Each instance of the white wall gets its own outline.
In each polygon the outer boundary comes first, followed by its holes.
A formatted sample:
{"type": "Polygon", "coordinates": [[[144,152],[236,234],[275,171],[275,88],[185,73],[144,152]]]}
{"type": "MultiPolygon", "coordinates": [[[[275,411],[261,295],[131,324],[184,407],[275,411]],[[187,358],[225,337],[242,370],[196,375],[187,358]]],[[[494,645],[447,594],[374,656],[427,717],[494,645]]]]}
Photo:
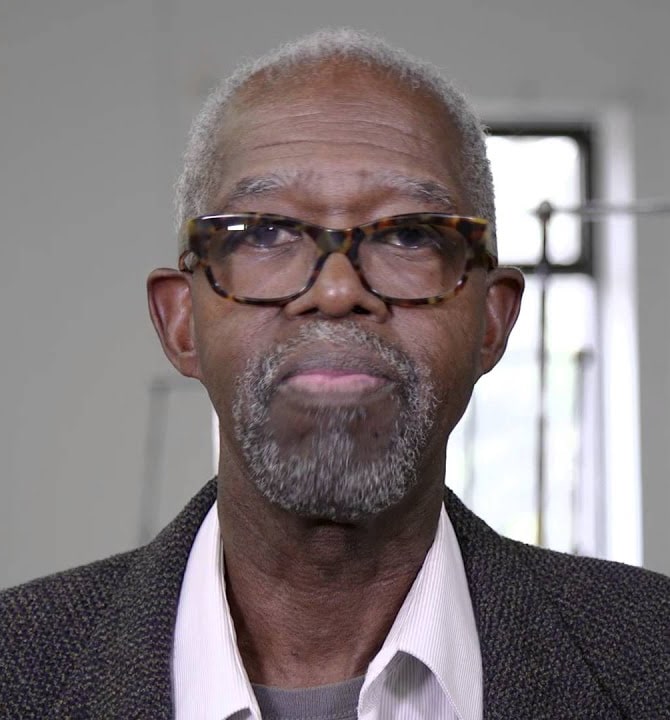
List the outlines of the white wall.
{"type": "MultiPolygon", "coordinates": [[[[224,2],[217,0],[26,0],[0,5],[0,212],[3,236],[0,248],[0,334],[2,345],[0,384],[0,587],[134,546],[139,540],[151,383],[174,375],[154,339],[145,308],[144,279],[151,267],[175,263],[170,192],[188,123],[205,89],[242,59],[321,25],[360,25],[442,66],[483,107],[523,108],[535,106],[617,108],[630,117],[634,151],[633,182],[639,197],[670,197],[670,77],[666,35],[670,22],[670,4],[663,0],[589,0],[471,0],[467,2],[342,0],[326,5],[307,0],[224,2]]],[[[644,565],[669,573],[670,447],[670,357],[668,265],[670,220],[649,219],[638,223],[637,265],[644,539],[644,565]]],[[[154,526],[168,519],[209,476],[211,465],[208,401],[196,385],[177,383],[167,397],[166,450],[160,457],[162,485],[154,526]]]]}

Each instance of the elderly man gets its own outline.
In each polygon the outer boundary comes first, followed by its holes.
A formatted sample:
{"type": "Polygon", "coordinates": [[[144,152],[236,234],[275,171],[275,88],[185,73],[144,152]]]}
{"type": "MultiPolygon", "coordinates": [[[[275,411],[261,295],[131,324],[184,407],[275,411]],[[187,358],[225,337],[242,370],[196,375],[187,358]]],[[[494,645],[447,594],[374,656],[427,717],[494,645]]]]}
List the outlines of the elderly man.
{"type": "Polygon", "coordinates": [[[221,422],[219,478],[207,485],[174,522],[145,548],[4,593],[0,618],[0,702],[4,717],[20,718],[428,718],[432,719],[670,718],[670,580],[635,568],[550,553],[503,539],[465,509],[444,487],[446,439],[463,414],[476,381],[499,361],[518,312],[524,282],[517,270],[496,266],[492,186],[481,127],[462,97],[433,70],[365,34],[342,31],[317,33],[242,69],[208,99],[192,130],[179,189],[180,269],[155,270],[148,279],[150,312],[166,355],[181,373],[204,383],[221,422]]]}

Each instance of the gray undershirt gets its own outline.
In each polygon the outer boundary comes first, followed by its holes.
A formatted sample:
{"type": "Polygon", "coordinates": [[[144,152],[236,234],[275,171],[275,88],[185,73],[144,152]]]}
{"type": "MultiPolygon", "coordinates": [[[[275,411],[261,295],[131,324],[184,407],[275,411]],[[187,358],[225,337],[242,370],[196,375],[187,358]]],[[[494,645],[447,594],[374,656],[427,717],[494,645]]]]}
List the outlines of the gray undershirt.
{"type": "Polygon", "coordinates": [[[260,685],[252,685],[261,713],[263,720],[356,720],[359,696],[364,680],[364,675],[344,682],[305,689],[288,690],[260,685]]]}

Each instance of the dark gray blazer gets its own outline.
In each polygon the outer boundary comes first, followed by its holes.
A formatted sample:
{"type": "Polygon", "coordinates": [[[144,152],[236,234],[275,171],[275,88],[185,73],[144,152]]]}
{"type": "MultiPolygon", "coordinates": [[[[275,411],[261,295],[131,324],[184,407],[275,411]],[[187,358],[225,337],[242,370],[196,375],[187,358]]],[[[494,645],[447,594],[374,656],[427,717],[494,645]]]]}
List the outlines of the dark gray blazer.
{"type": "MultiPolygon", "coordinates": [[[[500,537],[447,492],[446,506],[461,547],[479,633],[483,663],[485,720],[670,719],[670,578],[631,567],[540,550],[500,537]]],[[[171,661],[173,633],[182,576],[194,537],[217,492],[212,480],[156,539],[143,548],[0,593],[0,717],[4,719],[171,718],[171,661]]]]}

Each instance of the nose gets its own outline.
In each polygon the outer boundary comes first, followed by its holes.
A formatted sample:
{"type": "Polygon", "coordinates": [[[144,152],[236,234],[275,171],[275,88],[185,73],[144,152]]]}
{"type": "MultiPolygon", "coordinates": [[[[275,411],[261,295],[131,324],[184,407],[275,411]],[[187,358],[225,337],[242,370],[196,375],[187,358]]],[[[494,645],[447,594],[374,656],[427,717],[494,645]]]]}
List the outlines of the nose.
{"type": "Polygon", "coordinates": [[[365,314],[382,323],[389,316],[389,308],[381,299],[366,290],[352,264],[344,254],[334,252],[327,259],[312,287],[305,293],[286,305],[284,309],[289,316],[296,316],[309,313],[317,312],[327,317],[341,318],[353,313],[365,314]]]}

